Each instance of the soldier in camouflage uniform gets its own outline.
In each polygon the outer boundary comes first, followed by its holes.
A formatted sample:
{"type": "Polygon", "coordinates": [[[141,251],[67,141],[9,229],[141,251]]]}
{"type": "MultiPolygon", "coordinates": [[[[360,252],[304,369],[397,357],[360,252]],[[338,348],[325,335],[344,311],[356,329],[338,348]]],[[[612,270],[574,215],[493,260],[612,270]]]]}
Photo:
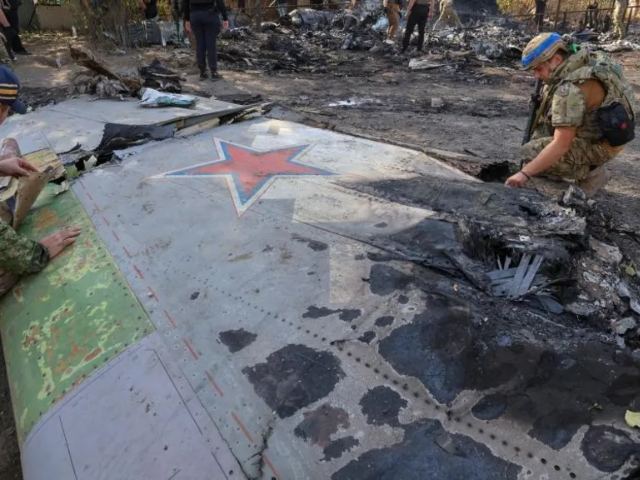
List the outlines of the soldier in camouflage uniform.
{"type": "Polygon", "coordinates": [[[541,104],[532,128],[532,140],[521,147],[523,158],[527,163],[522,170],[505,181],[507,186],[521,187],[532,177],[542,173],[575,180],[579,187],[590,197],[606,184],[611,176],[604,166],[622,150],[622,146],[612,146],[604,137],[597,118],[599,108],[621,103],[630,119],[634,118],[635,100],[632,88],[624,77],[621,67],[603,53],[572,49],[555,33],[545,33],[534,38],[524,50],[522,64],[525,69],[534,71],[536,77],[544,82],[541,104]]]}
{"type": "MultiPolygon", "coordinates": [[[[39,272],[46,266],[50,259],[54,257],[67,247],[74,243],[75,239],[80,234],[80,230],[76,228],[68,228],[57,232],[37,242],[29,239],[19,234],[7,223],[6,219],[0,218],[0,296],[12,288],[21,275],[39,272]]],[[[11,109],[19,113],[26,113],[26,109],[23,103],[18,99],[19,87],[19,82],[15,74],[6,67],[0,65],[0,124],[4,123],[11,109]]],[[[38,171],[25,160],[16,155],[17,149],[17,142],[15,148],[3,149],[4,153],[0,159],[0,177],[22,177],[38,171]]],[[[4,208],[2,212],[11,212],[9,208],[4,208]]]]}

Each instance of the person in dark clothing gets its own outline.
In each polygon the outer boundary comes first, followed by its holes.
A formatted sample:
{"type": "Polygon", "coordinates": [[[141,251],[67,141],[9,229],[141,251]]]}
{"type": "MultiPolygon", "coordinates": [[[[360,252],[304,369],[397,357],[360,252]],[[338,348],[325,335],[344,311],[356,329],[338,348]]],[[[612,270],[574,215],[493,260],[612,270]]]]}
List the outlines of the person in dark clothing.
{"type": "Polygon", "coordinates": [[[144,12],[145,20],[151,21],[158,19],[158,13],[157,0],[140,0],[142,8],[144,12]]]}
{"type": "Polygon", "coordinates": [[[221,29],[220,14],[223,20],[222,25],[223,28],[228,28],[228,19],[226,7],[223,0],[183,0],[184,27],[186,32],[194,34],[196,41],[196,53],[197,61],[200,71],[200,79],[203,80],[207,78],[207,59],[212,79],[218,79],[220,76],[217,71],[217,49],[216,42],[221,29]]]}
{"type": "Polygon", "coordinates": [[[416,25],[418,26],[418,43],[417,47],[418,51],[421,51],[424,43],[424,36],[429,14],[430,8],[429,4],[431,0],[410,0],[406,14],[408,18],[404,34],[402,45],[402,52],[404,53],[408,48],[412,34],[416,25]]]}
{"type": "Polygon", "coordinates": [[[7,45],[13,53],[24,55],[30,55],[23,45],[19,33],[19,15],[18,11],[21,4],[21,0],[4,0],[4,4],[7,8],[3,9],[6,18],[9,24],[8,27],[4,28],[4,34],[7,40],[7,45]]]}
{"type": "Polygon", "coordinates": [[[546,0],[535,0],[535,20],[538,33],[543,30],[544,22],[544,18],[546,6],[546,0]]]}
{"type": "Polygon", "coordinates": [[[598,12],[599,6],[597,1],[587,6],[586,18],[585,27],[593,29],[597,29],[598,25],[598,12]]]}

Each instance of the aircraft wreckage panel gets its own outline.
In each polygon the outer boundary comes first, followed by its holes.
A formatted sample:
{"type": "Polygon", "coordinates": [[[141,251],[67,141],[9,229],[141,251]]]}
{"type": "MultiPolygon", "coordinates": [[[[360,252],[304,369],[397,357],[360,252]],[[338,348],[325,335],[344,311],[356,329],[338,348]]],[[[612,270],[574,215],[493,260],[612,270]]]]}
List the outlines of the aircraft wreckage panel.
{"type": "Polygon", "coordinates": [[[165,107],[157,108],[145,108],[140,106],[140,102],[136,100],[126,101],[111,100],[107,99],[91,100],[96,105],[92,108],[87,108],[87,103],[91,97],[87,96],[80,97],[62,102],[48,108],[56,112],[63,113],[93,121],[118,123],[132,125],[155,125],[172,123],[178,119],[193,117],[223,112],[230,113],[244,109],[245,107],[226,102],[199,97],[194,108],[165,107]]]}
{"type": "Polygon", "coordinates": [[[626,471],[638,449],[635,434],[621,426],[627,383],[640,377],[634,369],[612,363],[613,350],[599,344],[567,345],[564,352],[555,351],[528,331],[521,334],[500,327],[469,282],[428,270],[398,254],[410,235],[413,249],[423,252],[444,272],[453,267],[440,252],[459,247],[460,232],[456,222],[445,222],[432,210],[396,203],[379,194],[376,183],[388,179],[407,181],[422,175],[435,177],[433,189],[445,191],[449,183],[476,182],[428,157],[412,151],[280,121],[262,120],[211,130],[198,136],[142,146],[125,152],[123,163],[107,165],[84,176],[74,187],[104,242],[145,308],[170,354],[166,361],[170,369],[178,368],[249,478],[306,479],[543,478],[596,478],[626,471]]]}
{"type": "Polygon", "coordinates": [[[87,152],[99,146],[105,124],[110,122],[132,125],[153,125],[177,123],[188,121],[198,123],[197,117],[207,118],[241,111],[247,107],[200,97],[194,109],[172,107],[152,108],[142,108],[137,101],[96,100],[83,96],[41,108],[35,114],[11,116],[0,128],[2,138],[13,136],[17,138],[23,156],[45,148],[51,148],[57,153],[69,151],[79,143],[87,152]]]}
{"type": "Polygon", "coordinates": [[[158,335],[154,333],[104,367],[51,411],[31,434],[23,449],[24,478],[36,480],[84,478],[111,480],[118,478],[136,479],[201,478],[220,480],[239,477],[239,468],[211,421],[175,365],[170,365],[169,354],[158,335]]]}

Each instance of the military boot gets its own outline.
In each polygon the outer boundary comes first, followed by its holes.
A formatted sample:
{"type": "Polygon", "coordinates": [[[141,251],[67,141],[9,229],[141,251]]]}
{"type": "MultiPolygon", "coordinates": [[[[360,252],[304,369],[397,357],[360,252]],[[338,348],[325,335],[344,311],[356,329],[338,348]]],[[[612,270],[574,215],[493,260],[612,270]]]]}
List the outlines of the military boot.
{"type": "Polygon", "coordinates": [[[607,184],[611,177],[611,175],[607,168],[603,165],[602,165],[592,169],[585,178],[577,181],[577,185],[582,189],[588,198],[592,197],[602,188],[607,184]]]}

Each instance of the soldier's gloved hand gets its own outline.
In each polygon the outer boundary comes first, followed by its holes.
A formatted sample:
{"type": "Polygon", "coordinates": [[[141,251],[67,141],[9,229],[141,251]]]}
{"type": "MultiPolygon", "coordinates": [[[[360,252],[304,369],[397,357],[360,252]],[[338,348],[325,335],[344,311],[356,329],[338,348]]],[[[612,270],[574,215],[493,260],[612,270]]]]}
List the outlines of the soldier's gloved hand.
{"type": "Polygon", "coordinates": [[[0,176],[6,176],[17,177],[28,176],[32,172],[38,172],[38,169],[25,160],[21,158],[17,157],[6,159],[0,161],[0,176]]]}

